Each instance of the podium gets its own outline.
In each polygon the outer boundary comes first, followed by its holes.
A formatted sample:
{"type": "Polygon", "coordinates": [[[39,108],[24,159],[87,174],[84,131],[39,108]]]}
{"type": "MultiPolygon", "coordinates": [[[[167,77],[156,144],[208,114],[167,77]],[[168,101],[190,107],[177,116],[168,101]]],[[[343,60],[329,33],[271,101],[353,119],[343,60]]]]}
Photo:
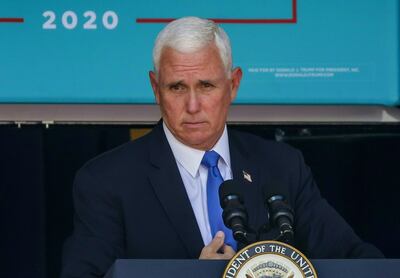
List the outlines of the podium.
{"type": "MultiPolygon", "coordinates": [[[[158,277],[191,278],[221,278],[228,261],[212,260],[146,260],[118,259],[109,270],[105,278],[126,278],[139,277],[154,278],[158,277]]],[[[400,278],[400,259],[364,259],[338,260],[334,260],[311,260],[317,272],[319,278],[358,278],[375,278],[379,277],[390,278],[400,278]]]]}

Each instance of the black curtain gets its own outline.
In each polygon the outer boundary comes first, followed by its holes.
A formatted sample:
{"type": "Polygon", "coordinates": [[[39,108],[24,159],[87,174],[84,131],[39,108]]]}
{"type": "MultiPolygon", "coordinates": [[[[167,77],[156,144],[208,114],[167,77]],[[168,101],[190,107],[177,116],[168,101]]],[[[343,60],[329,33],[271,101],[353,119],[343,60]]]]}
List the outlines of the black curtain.
{"type": "Polygon", "coordinates": [[[33,126],[22,129],[14,127],[0,127],[0,142],[0,219],[1,223],[0,244],[0,277],[13,277],[17,278],[28,277],[46,277],[45,242],[46,237],[44,204],[45,200],[44,183],[44,170],[42,146],[42,131],[33,126]]]}

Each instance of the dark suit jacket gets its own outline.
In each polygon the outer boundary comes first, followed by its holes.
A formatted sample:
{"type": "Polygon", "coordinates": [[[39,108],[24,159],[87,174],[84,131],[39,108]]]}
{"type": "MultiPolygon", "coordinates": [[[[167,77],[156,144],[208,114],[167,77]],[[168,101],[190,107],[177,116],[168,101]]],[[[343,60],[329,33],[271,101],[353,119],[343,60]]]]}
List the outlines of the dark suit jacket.
{"type": "MultiPolygon", "coordinates": [[[[62,277],[96,277],[104,275],[116,258],[164,258],[173,259],[198,258],[204,244],[174,157],[164,133],[160,122],[151,133],[133,142],[129,142],[90,161],[77,174],[73,189],[75,210],[74,231],[64,246],[62,277]]],[[[228,130],[233,177],[243,185],[244,200],[249,216],[249,225],[256,229],[268,221],[267,211],[264,205],[264,188],[270,183],[279,180],[282,190],[295,212],[295,239],[294,245],[311,258],[380,257],[381,253],[373,247],[362,242],[340,216],[321,197],[309,169],[305,164],[300,152],[282,143],[270,142],[252,135],[228,130]],[[251,175],[252,183],[243,178],[243,170],[251,175]]],[[[276,235],[273,230],[269,233],[263,234],[263,239],[273,239],[276,235]]]]}

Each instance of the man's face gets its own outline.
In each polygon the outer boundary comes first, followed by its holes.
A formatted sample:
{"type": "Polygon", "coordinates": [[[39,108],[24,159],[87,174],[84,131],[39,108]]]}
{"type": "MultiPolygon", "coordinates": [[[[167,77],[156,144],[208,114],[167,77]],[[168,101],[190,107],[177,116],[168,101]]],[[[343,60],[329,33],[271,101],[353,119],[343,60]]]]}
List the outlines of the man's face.
{"type": "Polygon", "coordinates": [[[194,53],[182,53],[166,47],[161,54],[158,77],[154,72],[150,72],[150,80],[157,102],[160,106],[162,116],[165,123],[169,129],[178,140],[186,145],[197,149],[208,150],[213,147],[223,132],[229,107],[236,95],[242,74],[241,69],[236,67],[232,72],[229,80],[216,46],[212,44],[194,53]]]}

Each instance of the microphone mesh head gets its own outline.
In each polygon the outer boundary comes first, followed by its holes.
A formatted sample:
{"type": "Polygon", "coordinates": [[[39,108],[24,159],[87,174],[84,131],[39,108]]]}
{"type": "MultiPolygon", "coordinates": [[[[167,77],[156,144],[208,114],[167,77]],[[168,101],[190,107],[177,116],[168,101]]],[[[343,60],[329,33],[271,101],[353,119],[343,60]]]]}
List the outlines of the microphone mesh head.
{"type": "Polygon", "coordinates": [[[283,197],[288,195],[287,189],[286,191],[285,188],[287,187],[281,184],[285,184],[279,180],[275,178],[276,179],[271,179],[264,187],[263,189],[264,191],[265,200],[268,201],[272,198],[279,196],[283,199],[286,199],[283,197]]]}
{"type": "Polygon", "coordinates": [[[241,195],[242,190],[241,185],[237,182],[233,180],[226,180],[220,185],[219,190],[219,195],[221,207],[225,207],[223,205],[223,203],[227,196],[236,196],[240,198],[238,199],[242,199],[242,193],[241,195]]]}

